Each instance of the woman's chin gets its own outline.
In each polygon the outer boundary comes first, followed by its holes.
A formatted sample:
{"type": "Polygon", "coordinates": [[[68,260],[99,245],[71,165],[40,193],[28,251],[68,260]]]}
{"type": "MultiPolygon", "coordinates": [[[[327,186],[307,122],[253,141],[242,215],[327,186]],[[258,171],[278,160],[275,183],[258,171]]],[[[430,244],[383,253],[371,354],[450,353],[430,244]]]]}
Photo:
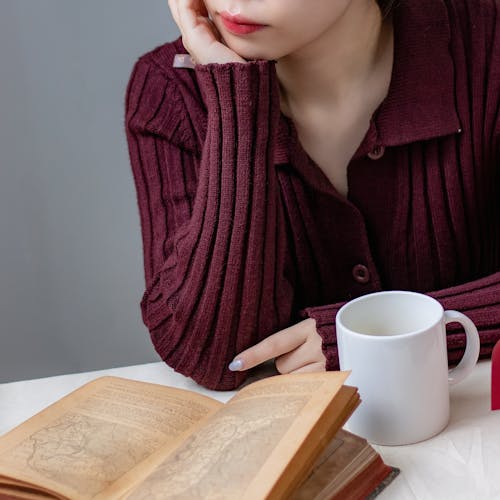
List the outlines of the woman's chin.
{"type": "Polygon", "coordinates": [[[234,39],[233,37],[225,36],[223,38],[224,43],[233,51],[242,57],[247,60],[272,60],[276,58],[275,52],[266,47],[267,43],[259,43],[256,41],[234,39]]]}
{"type": "Polygon", "coordinates": [[[269,51],[264,50],[260,49],[260,50],[256,48],[252,49],[247,48],[243,49],[240,47],[229,47],[239,55],[245,59],[249,61],[254,60],[273,60],[277,57],[269,51]]]}

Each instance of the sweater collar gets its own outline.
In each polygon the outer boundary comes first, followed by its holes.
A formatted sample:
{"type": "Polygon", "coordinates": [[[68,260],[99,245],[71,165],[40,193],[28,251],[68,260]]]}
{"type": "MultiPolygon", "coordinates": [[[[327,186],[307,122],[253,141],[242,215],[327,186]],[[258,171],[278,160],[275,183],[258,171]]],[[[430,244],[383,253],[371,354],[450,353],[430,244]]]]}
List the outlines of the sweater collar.
{"type": "Polygon", "coordinates": [[[396,9],[394,21],[394,35],[395,39],[393,72],[388,94],[373,117],[382,146],[393,146],[458,133],[460,126],[455,100],[455,81],[454,66],[450,51],[450,26],[447,10],[442,0],[420,0],[419,2],[405,1],[396,9]]]}
{"type": "MultiPolygon", "coordinates": [[[[460,132],[460,124],[455,101],[455,82],[454,67],[450,52],[450,26],[447,10],[442,0],[421,0],[417,2],[403,1],[394,10],[394,59],[390,86],[387,96],[373,115],[369,129],[355,154],[355,158],[363,156],[381,146],[397,146],[460,132]]],[[[297,141],[296,132],[291,122],[282,115],[280,122],[275,158],[277,163],[287,162],[295,147],[290,151],[287,147],[286,135],[297,141]]]]}

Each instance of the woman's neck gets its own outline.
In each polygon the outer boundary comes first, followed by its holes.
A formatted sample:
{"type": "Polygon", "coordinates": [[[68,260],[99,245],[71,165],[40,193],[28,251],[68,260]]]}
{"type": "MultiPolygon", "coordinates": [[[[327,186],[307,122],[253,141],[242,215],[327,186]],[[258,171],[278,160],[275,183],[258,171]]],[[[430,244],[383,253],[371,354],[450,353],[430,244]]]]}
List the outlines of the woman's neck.
{"type": "Polygon", "coordinates": [[[337,107],[369,88],[374,79],[386,78],[392,67],[392,26],[389,20],[384,22],[375,0],[352,0],[346,10],[330,29],[299,51],[288,55],[277,61],[276,69],[280,84],[282,111],[293,118],[294,111],[330,109],[337,107]]]}

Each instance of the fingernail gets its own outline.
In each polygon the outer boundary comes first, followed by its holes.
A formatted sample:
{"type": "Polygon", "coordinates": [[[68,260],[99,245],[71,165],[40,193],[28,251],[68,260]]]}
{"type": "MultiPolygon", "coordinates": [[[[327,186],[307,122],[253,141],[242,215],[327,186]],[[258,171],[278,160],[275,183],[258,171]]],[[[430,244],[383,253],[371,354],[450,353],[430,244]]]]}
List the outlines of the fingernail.
{"type": "Polygon", "coordinates": [[[184,68],[191,69],[195,67],[195,66],[194,62],[189,54],[175,54],[172,66],[175,68],[184,68]]]}
{"type": "Polygon", "coordinates": [[[230,363],[228,367],[230,371],[238,371],[242,369],[243,367],[243,361],[240,359],[235,359],[230,363]]]}

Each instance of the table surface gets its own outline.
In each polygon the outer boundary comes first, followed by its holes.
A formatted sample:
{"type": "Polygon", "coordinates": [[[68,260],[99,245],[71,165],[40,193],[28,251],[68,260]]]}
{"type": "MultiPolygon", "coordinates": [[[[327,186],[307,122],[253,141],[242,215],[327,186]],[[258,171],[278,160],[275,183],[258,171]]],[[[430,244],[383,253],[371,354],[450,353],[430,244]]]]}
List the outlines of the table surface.
{"type": "MultiPolygon", "coordinates": [[[[395,499],[399,500],[500,499],[500,411],[490,411],[490,380],[491,362],[483,361],[478,364],[472,374],[464,381],[451,388],[451,419],[446,429],[436,437],[415,445],[392,447],[374,446],[381,454],[385,462],[401,469],[401,473],[389,487],[379,496],[380,500],[395,499]]],[[[175,372],[163,363],[147,364],[0,384],[0,435],[4,433],[83,384],[100,376],[113,375],[192,390],[225,402],[233,395],[234,391],[221,392],[211,391],[201,387],[191,380],[175,372]]]]}

